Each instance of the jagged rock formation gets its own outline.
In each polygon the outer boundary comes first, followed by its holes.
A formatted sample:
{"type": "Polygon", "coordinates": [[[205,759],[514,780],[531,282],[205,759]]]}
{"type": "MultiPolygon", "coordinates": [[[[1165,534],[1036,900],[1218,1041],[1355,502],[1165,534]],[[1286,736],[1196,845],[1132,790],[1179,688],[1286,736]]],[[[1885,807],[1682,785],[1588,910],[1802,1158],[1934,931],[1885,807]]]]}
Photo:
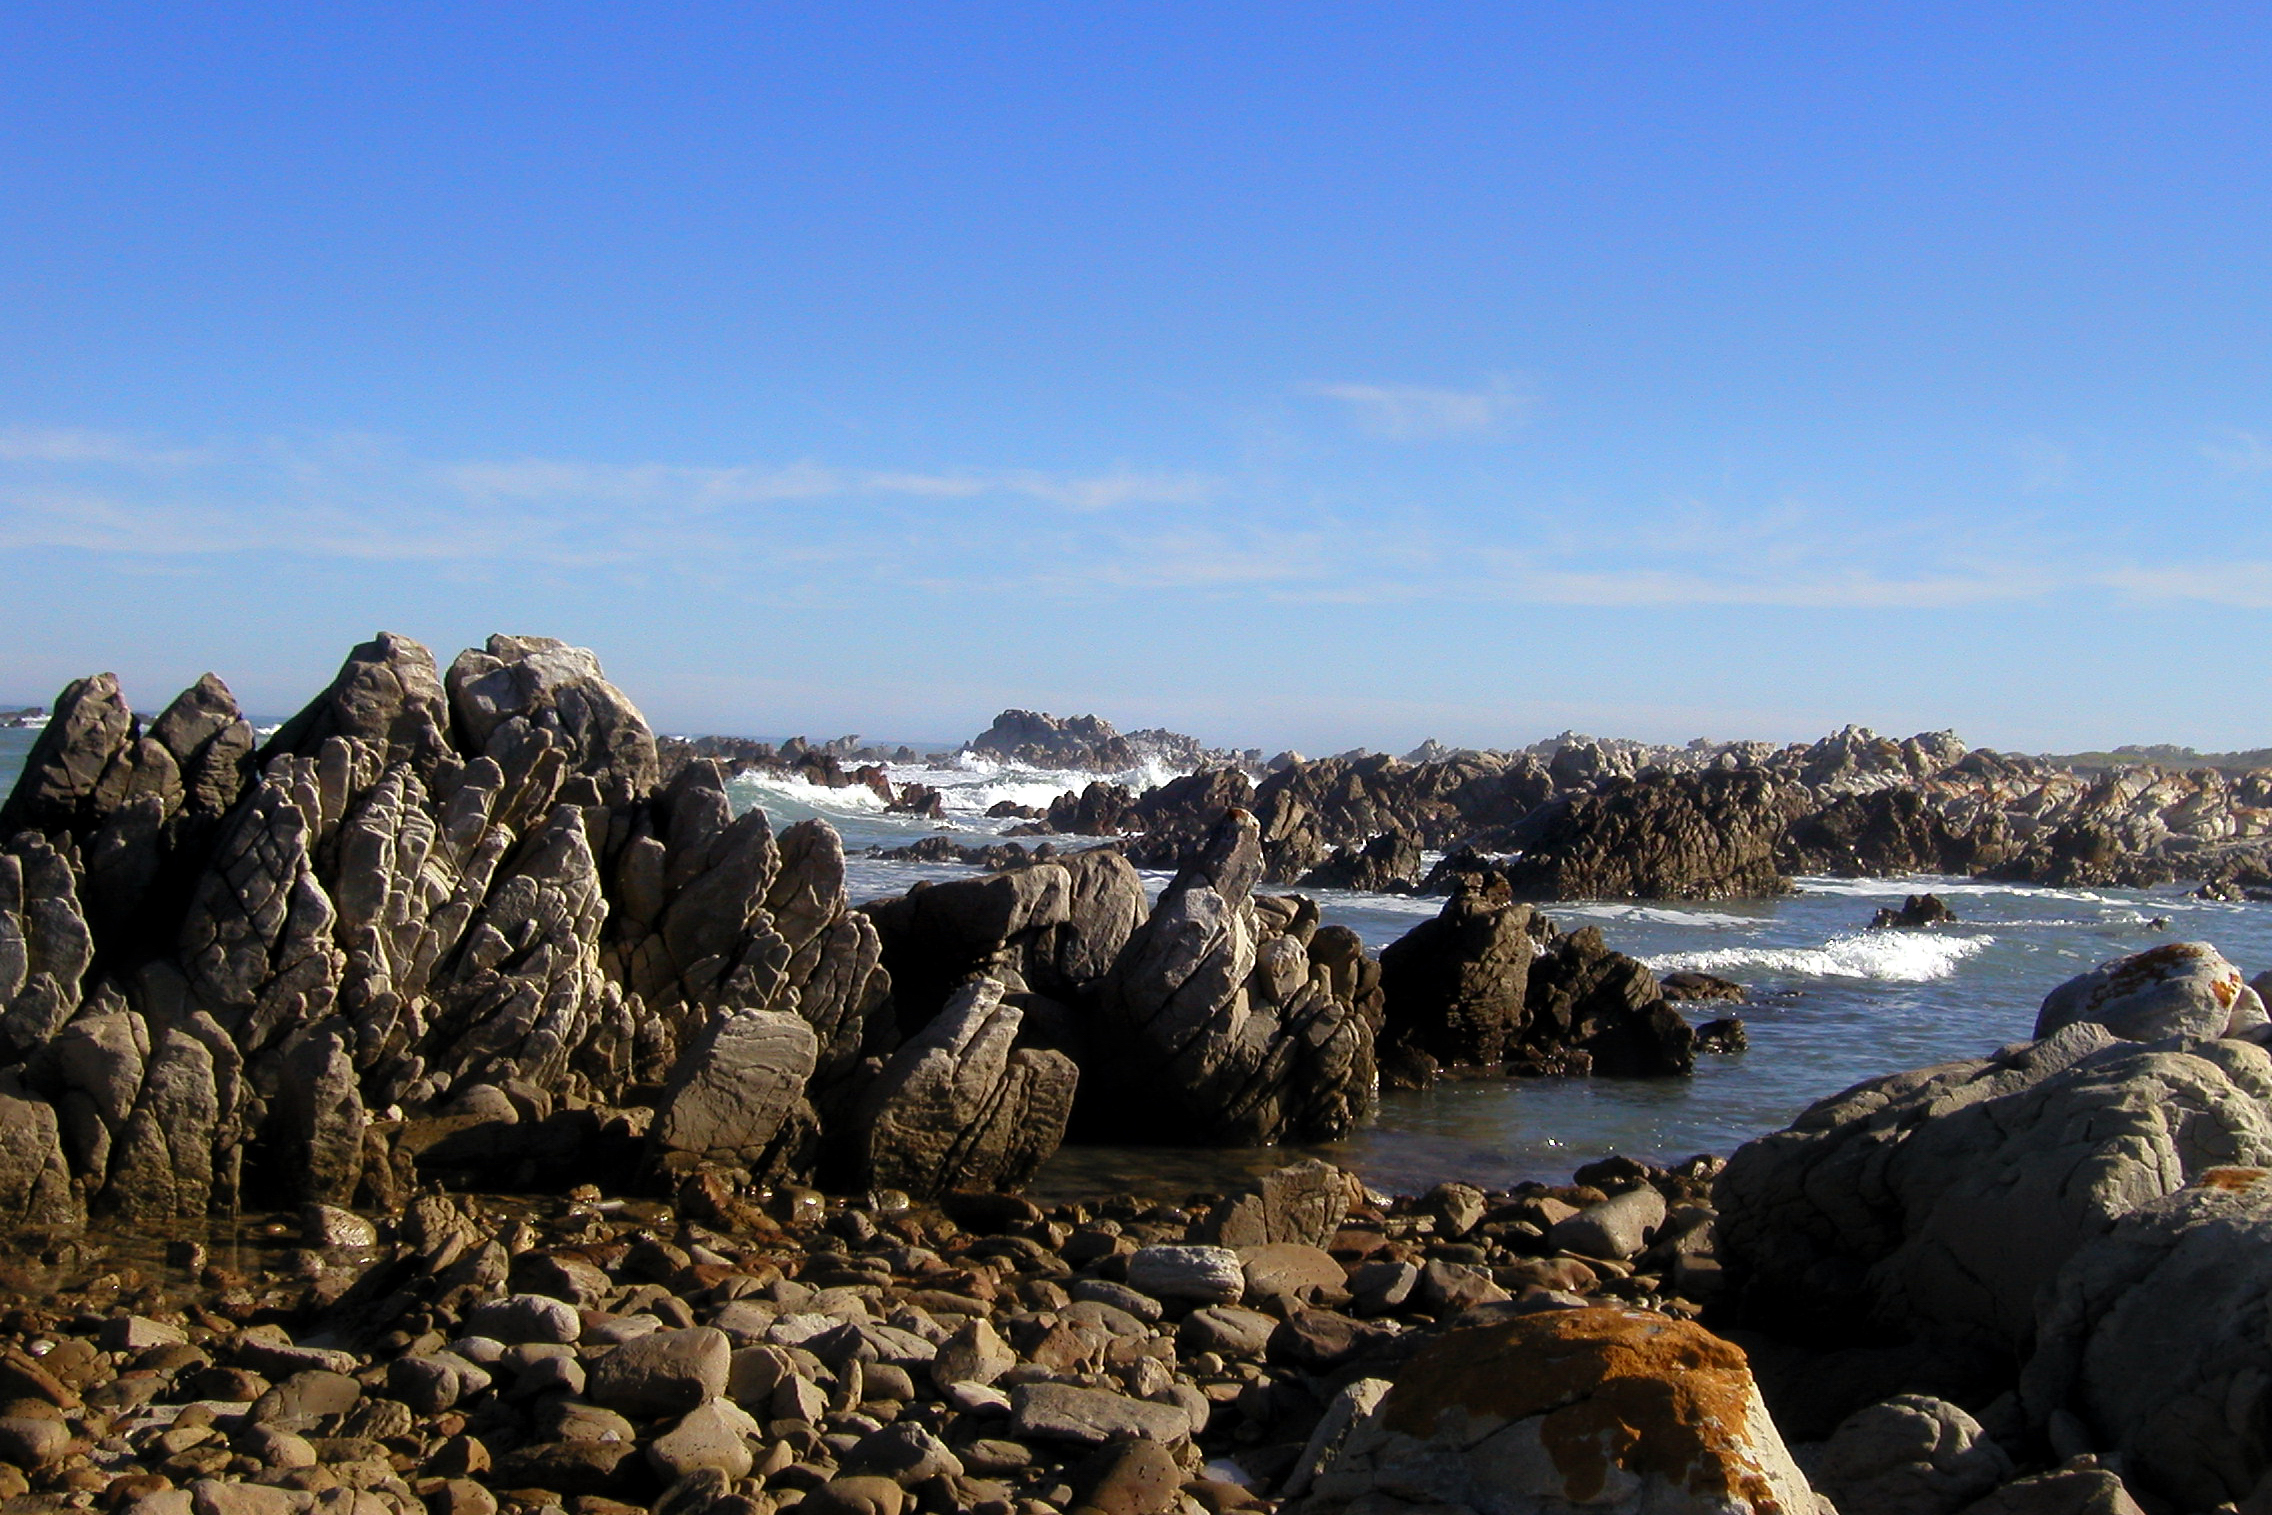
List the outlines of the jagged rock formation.
{"type": "Polygon", "coordinates": [[[1535,951],[1531,907],[1512,902],[1504,880],[1497,875],[1466,875],[1437,917],[1419,925],[1380,954],[1387,1038],[1419,1049],[1440,1062],[1475,1065],[1501,1064],[1525,1029],[1530,970],[1535,951]]]}
{"type": "Polygon", "coordinates": [[[1617,782],[1595,793],[1582,794],[1527,820],[1503,838],[1522,852],[1505,870],[1517,897],[1535,900],[1638,897],[1698,899],[1768,896],[1788,891],[1789,883],[1776,869],[1775,851],[1782,834],[1804,805],[1804,795],[1755,770],[1699,773],[1659,774],[1617,782]]]}
{"type": "Polygon", "coordinates": [[[2220,898],[2272,897],[2272,772],[2132,766],[2082,772],[2048,760],[1965,748],[1950,732],[1894,740],[1851,726],[1807,747],[1741,743],[1656,747],[1565,734],[1518,753],[1454,751],[1429,743],[1402,760],[1374,753],[1308,760],[1285,754],[1247,798],[1243,768],[1210,769],[1142,794],[1104,785],[1061,797],[1029,831],[1128,834],[1128,854],[1146,866],[1181,867],[1228,808],[1251,808],[1260,820],[1268,880],[1320,887],[1382,887],[1410,877],[1407,859],[1425,849],[1508,855],[1524,898],[1633,897],[1702,898],[1778,893],[1789,874],[1880,875],[1924,871],[2073,886],[2153,886],[2191,877],[2220,898]]]}
{"type": "Polygon", "coordinates": [[[898,1188],[916,1197],[931,1198],[954,1188],[1021,1188],[1061,1142],[1071,1113],[1079,1074],[1072,1059],[1054,1050],[1015,1047],[1024,1014],[1003,1000],[1003,985],[981,977],[964,984],[933,1019],[894,1054],[865,1094],[855,1123],[861,1133],[867,1188],[898,1188]]]}
{"type": "Polygon", "coordinates": [[[1262,909],[1252,890],[1263,874],[1262,837],[1254,816],[1234,810],[1219,823],[1200,856],[1181,870],[1112,965],[1097,1000],[1094,1060],[1085,1067],[1086,1082],[1105,1084],[1114,1129],[1153,1140],[1246,1143],[1330,1139],[1352,1130],[1373,1107],[1376,1079],[1372,1027],[1307,950],[1315,925],[1315,906],[1262,909]]]}

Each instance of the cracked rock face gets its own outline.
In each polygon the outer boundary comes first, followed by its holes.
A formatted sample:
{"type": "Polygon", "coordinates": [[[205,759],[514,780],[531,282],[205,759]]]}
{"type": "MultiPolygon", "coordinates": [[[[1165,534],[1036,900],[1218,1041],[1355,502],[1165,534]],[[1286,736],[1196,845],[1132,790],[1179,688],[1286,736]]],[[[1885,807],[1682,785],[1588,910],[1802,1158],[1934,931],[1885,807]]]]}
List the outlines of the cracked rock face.
{"type": "Polygon", "coordinates": [[[531,731],[557,739],[566,751],[569,771],[592,779],[599,801],[621,807],[647,795],[659,782],[660,766],[652,731],[634,704],[604,677],[594,653],[551,638],[493,635],[482,650],[462,652],[451,665],[447,680],[449,709],[470,753],[494,754],[526,741],[531,731]]]}
{"type": "Polygon", "coordinates": [[[1594,1307],[1545,1312],[1459,1332],[1422,1349],[1398,1374],[1385,1397],[1349,1429],[1337,1453],[1313,1476],[1307,1508],[1328,1515],[1359,1506],[1368,1511],[1461,1507],[1494,1515],[1543,1515],[1576,1507],[1609,1512],[1812,1515],[1816,1500],[1777,1432],[1739,1349],[1690,1323],[1638,1311],[1594,1307]]]}
{"type": "Polygon", "coordinates": [[[330,686],[272,737],[260,754],[263,767],[278,754],[308,755],[335,736],[376,745],[383,765],[406,762],[426,777],[452,755],[448,736],[449,706],[432,653],[414,640],[387,632],[353,650],[330,686]]]}
{"type": "Polygon", "coordinates": [[[751,1164],[759,1160],[801,1103],[818,1056],[818,1041],[811,1027],[799,1017],[785,1012],[746,1009],[720,1014],[681,1057],[657,1111],[650,1138],[652,1148],[751,1164]]]}
{"type": "Polygon", "coordinates": [[[2107,1232],[2120,1218],[2218,1166],[2272,1162],[2272,1056],[2247,1042],[2170,1040],[2146,1046],[2118,1040],[2103,1027],[2085,1022],[1991,1058],[1948,1064],[1872,1080],[1809,1109],[1790,1129],[1748,1144],[1733,1156],[1717,1187],[1722,1254],[1739,1284],[1743,1318],[1827,1340],[1875,1326],[1953,1344],[2023,1352],[2035,1334],[2035,1295],[2079,1249],[2107,1232]]]}
{"type": "Polygon", "coordinates": [[[1274,911],[1266,924],[1252,895],[1263,869],[1259,830],[1252,815],[1235,810],[1223,818],[1198,857],[1178,873],[1143,926],[1131,937],[1101,988],[1093,1069],[1117,1085],[1120,1127],[1136,1139],[1244,1143],[1331,1139],[1352,1130],[1370,1111],[1378,1093],[1372,1028],[1350,1002],[1336,993],[1332,974],[1310,963],[1304,932],[1314,929],[1315,915],[1274,911]]]}
{"type": "Polygon", "coordinates": [[[870,1188],[899,1188],[916,1197],[930,1197],[955,1189],[1019,1189],[1060,1145],[1071,1111],[1079,1071],[1063,1052],[1014,1047],[1023,1018],[1020,1009],[1002,1003],[1003,985],[979,978],[958,991],[936,1017],[889,1060],[863,1099],[855,1123],[864,1132],[865,1164],[870,1188]]]}

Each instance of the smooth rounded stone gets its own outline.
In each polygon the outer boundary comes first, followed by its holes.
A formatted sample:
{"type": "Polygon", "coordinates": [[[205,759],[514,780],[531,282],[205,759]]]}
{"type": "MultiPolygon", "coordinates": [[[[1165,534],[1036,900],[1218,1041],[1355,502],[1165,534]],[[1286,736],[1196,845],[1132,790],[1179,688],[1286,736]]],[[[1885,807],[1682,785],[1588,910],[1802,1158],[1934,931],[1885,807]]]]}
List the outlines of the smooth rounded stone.
{"type": "Polygon", "coordinates": [[[314,1496],[300,1490],[206,1478],[192,1483],[189,1488],[194,1515],[301,1515],[315,1504],[314,1496]]]}
{"type": "Polygon", "coordinates": [[[917,1390],[912,1376],[907,1369],[893,1364],[878,1362],[864,1366],[864,1390],[867,1398],[905,1403],[917,1399],[917,1390]]]}
{"type": "Polygon", "coordinates": [[[496,1515],[499,1505],[496,1496],[478,1482],[466,1477],[452,1477],[444,1480],[439,1490],[426,1496],[427,1515],[496,1515]]]}
{"type": "Polygon", "coordinates": [[[794,1360],[786,1349],[767,1345],[755,1345],[737,1349],[730,1354],[727,1395],[743,1408],[752,1410],[767,1406],[776,1387],[784,1380],[798,1376],[794,1360]]]}
{"type": "Polygon", "coordinates": [[[1363,1263],[1349,1274],[1347,1286],[1354,1297],[1352,1308],[1357,1314],[1366,1316],[1385,1314],[1402,1307],[1411,1296],[1421,1277],[1421,1268],[1411,1261],[1384,1260],[1363,1263]]]}
{"type": "Polygon", "coordinates": [[[1013,1472],[1030,1466],[1033,1461],[1033,1453],[1020,1443],[996,1438],[981,1438],[971,1442],[962,1455],[967,1472],[982,1474],[996,1474],[1013,1472]]]}
{"type": "Polygon", "coordinates": [[[494,1368],[504,1362],[508,1351],[507,1344],[490,1337],[469,1335],[457,1338],[448,1344],[447,1350],[458,1357],[485,1368],[494,1368]]]}
{"type": "MultiPolygon", "coordinates": [[[[345,1374],[322,1369],[301,1370],[262,1394],[247,1415],[253,1423],[276,1424],[286,1429],[304,1429],[330,1417],[344,1415],[358,1404],[362,1397],[361,1383],[345,1374]]],[[[479,1375],[480,1370],[464,1363],[464,1371],[479,1375]]]]}
{"type": "Polygon", "coordinates": [[[1962,1515],[2145,1515],[2118,1475],[2102,1467],[2064,1467],[2006,1484],[1967,1508],[1962,1515]]]}
{"type": "Polygon", "coordinates": [[[1221,1246],[1169,1244],[1142,1247],[1130,1255],[1127,1281],[1130,1288],[1159,1300],[1187,1300],[1202,1304],[1236,1304],[1245,1294],[1245,1274],[1237,1252],[1221,1246]]]}
{"type": "Polygon", "coordinates": [[[1818,1491],[1828,1496],[1842,1515],[1952,1515],[1993,1490],[2013,1473],[2010,1459],[1967,1411],[1936,1398],[1904,1395],[1862,1408],[1846,1418],[1811,1458],[1808,1466],[1818,1491]]]}
{"type": "Polygon", "coordinates": [[[72,1440],[69,1428],[58,1420],[18,1415],[0,1416],[0,1459],[27,1472],[33,1472],[61,1461],[68,1451],[72,1440]]]}
{"type": "Polygon", "coordinates": [[[1279,1322],[1272,1317],[1255,1311],[1225,1306],[1208,1306],[1194,1311],[1177,1327],[1177,1347],[1188,1356],[1210,1351],[1227,1358],[1261,1359],[1279,1322]]]}
{"type": "Polygon", "coordinates": [[[1555,1225],[1547,1235],[1549,1246],[1586,1257],[1623,1261],[1641,1252],[1656,1229],[1664,1224],[1669,1209],[1660,1191],[1644,1185],[1588,1207],[1555,1225]]]}
{"type": "Polygon", "coordinates": [[[1740,1349],[1687,1322],[1636,1310],[1591,1308],[1531,1315],[1446,1334],[1407,1361],[1378,1405],[1348,1430],[1340,1450],[1313,1480],[1303,1509],[1322,1515],[1394,1501],[1506,1512],[1540,1512],[1581,1507],[1606,1515],[1724,1515],[1731,1511],[1805,1515],[1818,1509],[1813,1493],[1778,1436],[1740,1349]]]}
{"type": "Polygon", "coordinates": [[[619,1441],[586,1440],[527,1443],[501,1455],[490,1481],[494,1486],[511,1489],[539,1488],[565,1495],[606,1495],[620,1490],[627,1479],[618,1469],[637,1451],[630,1439],[619,1441]]]}
{"type": "Polygon", "coordinates": [[[1401,1333],[1390,1323],[1369,1323],[1333,1311],[1304,1309],[1294,1311],[1283,1323],[1277,1324],[1268,1342],[1267,1356],[1274,1364],[1290,1364],[1310,1373],[1324,1374],[1387,1343],[1401,1333]]]}
{"type": "Polygon", "coordinates": [[[1171,1451],[1155,1441],[1133,1441],[1110,1446],[1095,1454],[1070,1472],[1079,1508],[1096,1510],[1099,1515],[1160,1515],[1177,1508],[1186,1475],[1171,1451]]]}
{"type": "Polygon", "coordinates": [[[142,1352],[161,1346],[186,1344],[188,1337],[181,1328],[136,1315],[110,1317],[105,1320],[97,1336],[98,1345],[106,1351],[142,1352]]]}
{"type": "Polygon", "coordinates": [[[581,1361],[568,1357],[544,1357],[529,1362],[514,1377],[507,1397],[517,1400],[555,1393],[579,1395],[585,1392],[588,1385],[588,1373],[581,1361]]]}
{"type": "Polygon", "coordinates": [[[901,1515],[907,1504],[906,1492],[894,1480],[876,1476],[854,1476],[833,1479],[808,1492],[795,1508],[807,1515],[901,1515]]]}
{"type": "Polygon", "coordinates": [[[708,1324],[725,1333],[738,1348],[764,1342],[777,1317],[777,1310],[771,1303],[750,1299],[738,1299],[729,1302],[714,1314],[708,1324]]]}
{"type": "Polygon", "coordinates": [[[719,1501],[732,1497],[733,1481],[715,1468],[700,1468],[674,1481],[652,1505],[650,1515],[701,1515],[719,1501]]]}
{"type": "Polygon", "coordinates": [[[749,1438],[762,1434],[762,1426],[728,1400],[713,1399],[688,1412],[671,1430],[656,1438],[647,1448],[647,1458],[660,1476],[674,1481],[702,1468],[714,1468],[731,1480],[748,1476],[756,1459],[749,1438]]]}
{"type": "Polygon", "coordinates": [[[489,1386],[492,1376],[482,1367],[447,1351],[396,1359],[387,1368],[388,1396],[405,1404],[419,1414],[436,1414],[448,1409],[462,1399],[489,1386]]]}
{"type": "Polygon", "coordinates": [[[937,1349],[928,1367],[932,1381],[943,1388],[957,1383],[993,1384],[1019,1362],[1016,1352],[1006,1343],[992,1322],[983,1317],[972,1317],[959,1327],[937,1349]]]}
{"type": "Polygon", "coordinates": [[[642,1314],[595,1318],[595,1313],[582,1314],[582,1332],[578,1341],[584,1345],[617,1345],[649,1335],[667,1328],[655,1316],[642,1314]]]}
{"type": "Polygon", "coordinates": [[[2097,1023],[2127,1041],[2154,1041],[2175,1036],[2212,1039],[2248,1032],[2267,1023],[2266,1007],[2239,970],[2207,942],[2175,942],[2109,961],[2051,990],[2039,1009],[2034,1034],[2039,1040],[2068,1025],[2084,1022],[2097,1023]]]}
{"type": "Polygon", "coordinates": [[[1180,1407],[1138,1400],[1107,1391],[1051,1382],[1021,1384],[1012,1391],[1012,1433],[1022,1438],[1068,1441],[1094,1445],[1123,1437],[1173,1443],[1186,1439],[1191,1433],[1190,1419],[1180,1407]]]}
{"type": "Polygon", "coordinates": [[[1011,1401],[1008,1394],[990,1385],[973,1382],[959,1382],[948,1385],[941,1391],[949,1403],[966,1414],[977,1415],[1008,1415],[1011,1410],[1011,1401]]]}
{"type": "Polygon", "coordinates": [[[1081,1278],[1073,1280],[1066,1286],[1069,1297],[1075,1302],[1093,1302],[1123,1311],[1143,1322],[1155,1323],[1161,1319],[1163,1312],[1160,1300],[1122,1284],[1103,1279],[1081,1278]]]}
{"type": "Polygon", "coordinates": [[[625,1417],[613,1411],[593,1404],[573,1400],[555,1399],[540,1402],[529,1411],[533,1425],[542,1439],[560,1442],[631,1442],[636,1436],[635,1428],[625,1417]]]}
{"type": "Polygon", "coordinates": [[[616,1292],[616,1285],[601,1268],[586,1259],[566,1254],[532,1253],[515,1259],[511,1272],[511,1281],[519,1291],[561,1299],[583,1309],[594,1309],[616,1292]]]}
{"type": "Polygon", "coordinates": [[[517,1294],[478,1305],[466,1314],[465,1324],[466,1334],[490,1337],[505,1343],[576,1343],[581,1333],[581,1320],[576,1307],[563,1300],[537,1294],[517,1294]]]}
{"type": "Polygon", "coordinates": [[[887,1476],[908,1488],[937,1476],[961,1477],[965,1470],[963,1462],[934,1433],[912,1422],[898,1421],[868,1434],[842,1458],[842,1467],[849,1473],[887,1476]]]}
{"type": "Polygon", "coordinates": [[[726,1335],[707,1326],[658,1332],[621,1345],[603,1357],[589,1374],[589,1395],[595,1403],[638,1417],[678,1415],[724,1393],[730,1369],[731,1349],[726,1335]]]}
{"type": "Polygon", "coordinates": [[[1149,1337],[1151,1333],[1149,1325],[1141,1319],[1112,1306],[1089,1300],[1076,1300],[1057,1312],[1060,1320],[1066,1323],[1101,1331],[1113,1337],[1149,1337]]]}
{"type": "Polygon", "coordinates": [[[1322,1248],[1300,1243],[1280,1242],[1238,1248],[1238,1254],[1245,1277],[1246,1298],[1265,1301],[1281,1295],[1307,1300],[1338,1298],[1349,1293],[1348,1277],[1341,1265],[1322,1248]]]}
{"type": "Polygon", "coordinates": [[[315,1448],[302,1436],[270,1426],[253,1426],[238,1435],[234,1443],[235,1450],[254,1458],[268,1468],[287,1469],[311,1467],[319,1461],[315,1448]]]}

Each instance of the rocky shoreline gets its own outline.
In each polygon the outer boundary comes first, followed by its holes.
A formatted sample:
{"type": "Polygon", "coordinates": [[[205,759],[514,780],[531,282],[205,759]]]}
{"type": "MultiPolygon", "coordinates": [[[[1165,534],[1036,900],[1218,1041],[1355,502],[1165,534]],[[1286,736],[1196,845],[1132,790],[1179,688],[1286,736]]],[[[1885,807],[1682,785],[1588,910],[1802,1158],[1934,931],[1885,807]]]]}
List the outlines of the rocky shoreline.
{"type": "Polygon", "coordinates": [[[1660,1168],[1611,1156],[1557,1184],[1386,1197],[1323,1162],[1294,1163],[1235,1193],[1106,1196],[1045,1209],[1005,1193],[827,1195],[795,1185],[738,1192],[704,1172],[667,1200],[609,1198],[594,1184],[550,1201],[423,1193],[378,1220],[324,1204],[166,1245],[100,1232],[31,1243],[0,1280],[0,1508],[23,1512],[96,1507],[145,1515],[493,1515],[493,1511],[1053,1515],[1223,1515],[1236,1511],[1744,1511],[1852,1515],[2149,1515],[2253,1509],[2272,1479],[2272,1343],[2260,1326],[2272,1292],[2272,1018],[2236,969],[2205,945],[2176,944],[2109,964],[2048,995],[2031,1043],[1859,1085],[1733,1155],[1660,1168]]]}
{"type": "MultiPolygon", "coordinates": [[[[2028,1043],[1860,1084],[1737,1152],[1664,1169],[1610,1156],[1559,1184],[1386,1196],[1322,1162],[1292,1164],[1235,1193],[1102,1195],[1043,1209],[1015,1193],[1066,1138],[1264,1146],[1332,1138],[1365,1121],[1382,1083],[1515,1072],[1671,1077],[1742,1041],[1740,1021],[1695,1027],[1668,996],[1714,1004],[1734,987],[1700,974],[1666,984],[1588,929],[1563,933],[1524,899],[1527,861],[1447,858],[1443,911],[1376,956],[1301,896],[1265,893],[1286,814],[1206,772],[1171,784],[1178,872],[1154,902],[1120,846],[1059,853],[853,907],[835,832],[732,812],[718,758],[665,752],[588,651],[502,636],[442,667],[417,643],[381,636],[264,745],[210,676],[145,726],[107,675],[66,688],[0,819],[0,1206],[18,1253],[0,1273],[0,1512],[96,1507],[145,1515],[489,1515],[502,1506],[583,1515],[821,1515],[1476,1511],[1842,1511],[1846,1515],[2260,1514],[2272,1481],[2272,1053],[2261,991],[2205,944],[2163,945],[2054,989],[2028,1043]]],[[[1611,786],[1559,813],[1599,815],[1631,878],[1670,878],[1643,805],[1611,786]]],[[[1758,840],[1735,813],[1770,781],[1718,767],[1668,775],[1705,830],[1758,840]]]]}

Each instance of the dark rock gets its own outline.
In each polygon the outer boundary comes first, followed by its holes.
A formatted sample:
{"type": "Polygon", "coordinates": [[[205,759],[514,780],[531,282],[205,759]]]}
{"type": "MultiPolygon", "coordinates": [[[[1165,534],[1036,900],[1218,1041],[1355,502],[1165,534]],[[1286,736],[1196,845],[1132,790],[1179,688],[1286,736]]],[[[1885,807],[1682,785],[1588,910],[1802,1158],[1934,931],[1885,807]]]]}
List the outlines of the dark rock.
{"type": "Polygon", "coordinates": [[[1953,910],[1935,894],[1907,895],[1902,908],[1880,907],[1871,923],[1871,929],[1918,929],[1956,923],[1957,918],[1953,910]]]}
{"type": "Polygon", "coordinates": [[[1531,907],[1512,903],[1504,879],[1466,875],[1437,917],[1416,927],[1381,953],[1381,983],[1388,1035],[1444,1062],[1488,1065],[1501,1063],[1524,1030],[1533,945],[1531,907]]]}

